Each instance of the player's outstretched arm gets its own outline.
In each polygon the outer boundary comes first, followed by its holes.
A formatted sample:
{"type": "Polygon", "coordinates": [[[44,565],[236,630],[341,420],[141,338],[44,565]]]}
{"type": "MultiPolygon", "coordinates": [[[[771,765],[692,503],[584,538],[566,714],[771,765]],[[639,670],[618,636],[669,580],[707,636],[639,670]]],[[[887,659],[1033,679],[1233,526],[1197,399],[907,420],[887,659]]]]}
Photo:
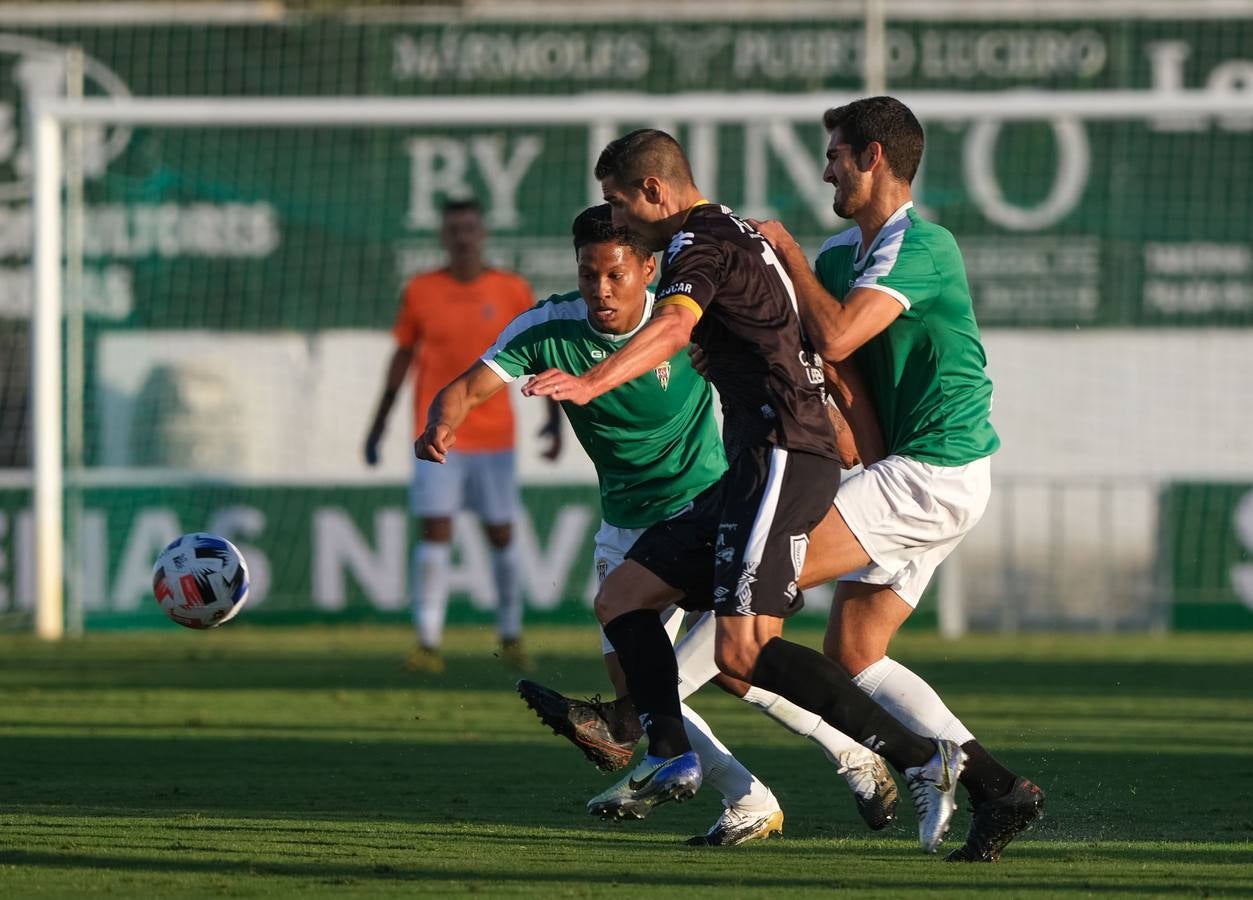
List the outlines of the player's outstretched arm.
{"type": "Polygon", "coordinates": [[[651,321],[609,358],[577,376],[555,369],[550,369],[532,378],[522,390],[525,396],[547,396],[560,401],[584,405],[593,399],[655,368],[668,360],[688,343],[698,317],[689,309],[676,305],[663,305],[655,313],[651,321]]]}
{"type": "Polygon", "coordinates": [[[368,465],[374,466],[379,460],[378,446],[384,432],[387,420],[397,394],[411,365],[414,349],[410,346],[397,346],[389,363],[383,390],[380,396],[364,447],[364,456],[368,465]]]}
{"type": "Polygon", "coordinates": [[[426,427],[415,443],[415,455],[420,459],[443,463],[449,450],[455,442],[455,431],[473,409],[480,405],[504,386],[505,381],[482,361],[478,361],[464,373],[437,393],[429,409],[426,427]]]}
{"type": "Polygon", "coordinates": [[[776,250],[795,287],[800,314],[810,340],[824,360],[838,362],[848,359],[857,349],[888,327],[903,310],[900,302],[886,293],[868,288],[859,288],[850,292],[849,296],[838,300],[828,293],[810,267],[802,249],[781,223],[773,220],[753,223],[776,250]]]}

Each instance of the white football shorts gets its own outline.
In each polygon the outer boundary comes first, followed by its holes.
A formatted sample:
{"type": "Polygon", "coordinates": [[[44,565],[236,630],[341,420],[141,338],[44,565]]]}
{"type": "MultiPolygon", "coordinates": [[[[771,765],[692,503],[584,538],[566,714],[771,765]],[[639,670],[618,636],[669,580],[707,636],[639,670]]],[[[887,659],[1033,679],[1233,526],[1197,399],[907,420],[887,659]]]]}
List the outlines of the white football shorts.
{"type": "MultiPolygon", "coordinates": [[[[594,560],[598,583],[603,583],[608,574],[621,565],[626,554],[646,528],[621,528],[603,521],[595,536],[594,560]]],[[[681,610],[676,606],[672,606],[661,612],[661,619],[672,644],[676,641],[683,616],[681,610]]],[[[602,653],[607,654],[616,652],[602,630],[602,653]]]]}
{"type": "Polygon", "coordinates": [[[519,503],[516,479],[514,451],[482,452],[459,452],[452,450],[443,465],[425,460],[416,460],[410,491],[410,505],[413,515],[422,518],[451,517],[464,508],[474,511],[484,523],[491,525],[507,524],[514,520],[519,503]]]}
{"type": "Polygon", "coordinates": [[[894,455],[878,461],[842,483],[833,503],[873,562],[868,566],[844,576],[839,580],[890,586],[909,605],[915,608],[937,568],[982,517],[990,496],[990,457],[985,457],[963,466],[945,467],[894,455]]]}

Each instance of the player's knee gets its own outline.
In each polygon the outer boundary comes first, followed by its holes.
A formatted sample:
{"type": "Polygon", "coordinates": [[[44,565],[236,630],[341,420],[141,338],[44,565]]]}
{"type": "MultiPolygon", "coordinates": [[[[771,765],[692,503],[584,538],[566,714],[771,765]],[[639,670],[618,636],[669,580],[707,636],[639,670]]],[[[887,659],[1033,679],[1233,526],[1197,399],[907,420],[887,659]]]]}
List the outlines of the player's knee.
{"type": "Polygon", "coordinates": [[[624,590],[612,579],[607,579],[598,592],[594,601],[594,611],[600,624],[604,626],[625,613],[641,608],[640,605],[628,591],[624,590]]]}
{"type": "Polygon", "coordinates": [[[742,643],[723,640],[719,640],[715,647],[715,661],[721,674],[747,682],[751,682],[752,672],[756,662],[758,648],[754,645],[746,645],[742,643]]]}
{"type": "Polygon", "coordinates": [[[597,593],[594,602],[593,609],[598,621],[603,626],[616,617],[612,601],[605,593],[603,589],[597,593]]]}

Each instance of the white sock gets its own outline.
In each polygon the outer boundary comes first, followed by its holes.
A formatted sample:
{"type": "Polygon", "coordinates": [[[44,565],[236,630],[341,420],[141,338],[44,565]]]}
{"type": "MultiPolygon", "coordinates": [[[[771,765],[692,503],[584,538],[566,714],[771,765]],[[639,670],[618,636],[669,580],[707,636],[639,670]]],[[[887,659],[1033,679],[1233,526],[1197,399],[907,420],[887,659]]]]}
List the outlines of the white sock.
{"type": "MultiPolygon", "coordinates": [[[[860,744],[828,724],[816,714],[797,706],[779,695],[751,686],[743,700],[756,706],[770,717],[798,735],[810,738],[819,744],[832,762],[837,762],[836,755],[849,749],[860,748],[860,744]]],[[[716,631],[714,615],[710,612],[705,614],[685,635],[675,648],[679,669],[679,697],[683,700],[716,676],[718,671],[714,658],[714,646],[716,631]]]]}
{"type": "Polygon", "coordinates": [[[441,643],[447,608],[451,547],[449,543],[422,542],[415,547],[412,554],[411,577],[411,606],[414,625],[422,645],[429,648],[438,648],[441,643]]]}
{"type": "Polygon", "coordinates": [[[716,789],[730,805],[752,808],[778,805],[769,789],[746,769],[714,735],[705,721],[684,703],[681,708],[685,730],[690,743],[700,759],[704,782],[716,789]]]}
{"type": "Polygon", "coordinates": [[[864,749],[859,743],[827,723],[819,715],[800,707],[774,693],[750,686],[743,700],[757,707],[766,715],[797,735],[809,738],[819,745],[833,763],[840,763],[836,755],[851,749],[864,749]]]}
{"type": "Polygon", "coordinates": [[[714,646],[716,635],[715,619],[712,612],[706,612],[688,631],[675,646],[675,652],[679,676],[679,699],[684,700],[715,677],[719,672],[714,655],[714,646]]]}
{"type": "Polygon", "coordinates": [[[960,720],[949,710],[934,689],[912,671],[886,656],[866,668],[853,679],[857,686],[871,697],[908,728],[920,734],[953,741],[960,745],[974,739],[972,734],[960,720]]]}
{"type": "Polygon", "coordinates": [[[517,576],[518,560],[515,546],[512,542],[504,548],[492,548],[491,553],[492,572],[497,594],[497,630],[501,640],[512,640],[521,637],[523,612],[517,576]]]}

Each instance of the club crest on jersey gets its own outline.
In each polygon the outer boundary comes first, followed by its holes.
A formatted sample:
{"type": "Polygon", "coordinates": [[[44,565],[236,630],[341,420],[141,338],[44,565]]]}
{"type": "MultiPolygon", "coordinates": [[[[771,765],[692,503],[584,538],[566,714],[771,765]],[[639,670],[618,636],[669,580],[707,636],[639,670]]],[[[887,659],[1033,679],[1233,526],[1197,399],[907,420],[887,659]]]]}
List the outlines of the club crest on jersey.
{"type": "Polygon", "coordinates": [[[655,374],[663,391],[667,391],[671,372],[671,367],[668,360],[655,368],[655,374]]]}
{"type": "Polygon", "coordinates": [[[683,248],[693,244],[694,237],[694,233],[681,231],[673,236],[667,249],[667,263],[672,263],[675,258],[681,252],[683,248]]]}

